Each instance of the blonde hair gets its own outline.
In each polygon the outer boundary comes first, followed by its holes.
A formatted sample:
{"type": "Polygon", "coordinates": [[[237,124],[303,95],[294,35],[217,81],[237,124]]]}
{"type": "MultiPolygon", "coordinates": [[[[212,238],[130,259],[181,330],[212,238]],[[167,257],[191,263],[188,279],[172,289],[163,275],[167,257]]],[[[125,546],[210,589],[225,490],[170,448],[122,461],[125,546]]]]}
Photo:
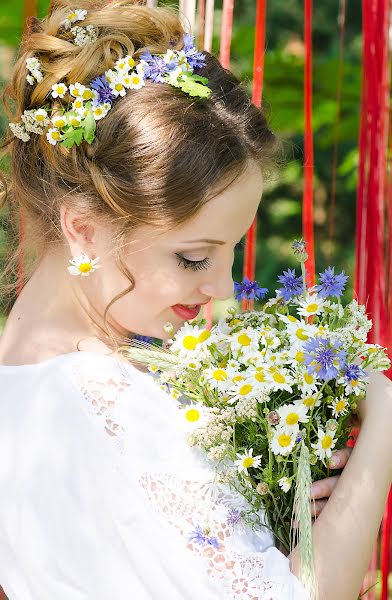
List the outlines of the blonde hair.
{"type": "MultiPolygon", "coordinates": [[[[64,242],[59,220],[61,203],[118,226],[118,267],[129,277],[130,285],[120,296],[132,290],[136,283],[121,258],[120,248],[127,235],[140,224],[174,227],[192,217],[216,190],[225,188],[242,172],[251,159],[264,168],[269,167],[277,143],[261,110],[255,107],[234,75],[222,67],[213,55],[206,53],[206,65],[197,72],[207,77],[213,95],[209,99],[193,98],[168,85],[148,81],[144,88],[131,92],[116,102],[107,116],[98,122],[95,140],[90,146],[85,142],[71,149],[50,145],[44,136],[33,135],[28,143],[9,136],[3,146],[3,154],[10,152],[12,189],[4,189],[2,203],[9,206],[11,226],[16,226],[18,215],[23,214],[25,229],[23,242],[10,250],[4,276],[15,273],[18,253],[23,249],[27,264],[24,270],[24,281],[28,280],[49,244],[64,242]]],[[[182,49],[184,31],[177,12],[169,8],[149,8],[134,0],[77,0],[77,8],[88,10],[83,26],[91,24],[98,28],[98,40],[83,47],[74,45],[72,35],[60,27],[71,8],[67,0],[52,1],[49,15],[43,20],[33,19],[22,43],[11,83],[4,91],[4,104],[9,118],[18,122],[24,111],[44,104],[53,84],[58,82],[87,84],[113,66],[116,60],[127,54],[138,57],[145,48],[154,53],[163,53],[169,48],[182,49]],[[26,81],[26,59],[33,56],[38,59],[44,72],[44,79],[32,88],[26,81]]],[[[114,301],[115,297],[106,309],[105,315],[114,301]]]]}

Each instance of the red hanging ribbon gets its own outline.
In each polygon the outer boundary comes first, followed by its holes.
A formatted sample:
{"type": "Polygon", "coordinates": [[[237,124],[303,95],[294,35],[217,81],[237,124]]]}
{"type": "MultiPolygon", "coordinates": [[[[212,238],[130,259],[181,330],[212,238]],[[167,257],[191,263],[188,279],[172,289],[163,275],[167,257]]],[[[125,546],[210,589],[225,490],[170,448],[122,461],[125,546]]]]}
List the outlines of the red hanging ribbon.
{"type": "MultiPolygon", "coordinates": [[[[257,0],[256,17],[255,42],[253,68],[253,81],[252,100],[255,105],[261,107],[264,75],[265,42],[266,28],[266,10],[267,4],[266,0],[257,0]]],[[[252,224],[246,235],[244,254],[243,276],[251,280],[255,280],[256,258],[257,222],[257,214],[252,224]]],[[[245,311],[248,307],[248,301],[243,300],[242,306],[245,311]]],[[[254,304],[252,300],[249,303],[249,309],[252,310],[254,304]]]]}
{"type": "Polygon", "coordinates": [[[230,60],[231,44],[232,34],[233,20],[234,4],[234,0],[223,0],[222,17],[221,33],[220,42],[220,56],[219,60],[224,68],[229,69],[230,67],[230,60]]]}
{"type": "Polygon", "coordinates": [[[315,280],[314,235],[313,220],[313,183],[314,161],[312,116],[312,15],[313,9],[312,0],[305,0],[304,11],[304,34],[305,54],[304,77],[304,114],[305,120],[304,143],[304,175],[303,198],[303,235],[306,242],[308,258],[306,262],[306,267],[309,285],[313,287],[315,280]]]}

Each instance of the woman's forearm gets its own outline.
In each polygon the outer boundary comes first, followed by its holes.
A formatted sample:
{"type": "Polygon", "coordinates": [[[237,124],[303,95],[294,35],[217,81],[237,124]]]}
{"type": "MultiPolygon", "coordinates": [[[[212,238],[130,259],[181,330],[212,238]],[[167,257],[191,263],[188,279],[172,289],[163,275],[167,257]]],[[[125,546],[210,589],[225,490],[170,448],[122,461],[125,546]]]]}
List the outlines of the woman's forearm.
{"type": "MultiPolygon", "coordinates": [[[[357,598],[371,555],[381,521],[386,500],[392,479],[392,437],[391,433],[392,415],[392,403],[390,410],[381,410],[378,419],[373,415],[367,418],[362,427],[361,432],[350,459],[341,476],[340,480],[322,513],[313,526],[314,559],[316,579],[318,587],[319,600],[353,600],[357,598]]],[[[299,574],[298,556],[294,550],[292,557],[292,572],[299,574]]]]}

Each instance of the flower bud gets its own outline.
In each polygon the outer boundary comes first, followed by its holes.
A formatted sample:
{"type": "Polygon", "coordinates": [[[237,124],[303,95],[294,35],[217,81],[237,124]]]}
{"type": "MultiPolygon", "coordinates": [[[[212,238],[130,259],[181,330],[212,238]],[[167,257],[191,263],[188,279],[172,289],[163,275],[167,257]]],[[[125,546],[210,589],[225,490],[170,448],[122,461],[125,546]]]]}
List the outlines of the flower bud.
{"type": "Polygon", "coordinates": [[[261,496],[265,495],[269,492],[269,488],[267,484],[263,482],[261,482],[257,485],[256,490],[261,496]]]}
{"type": "Polygon", "coordinates": [[[163,327],[163,329],[167,334],[172,335],[174,331],[174,327],[172,323],[171,322],[167,322],[163,327]]]}
{"type": "Polygon", "coordinates": [[[266,416],[268,422],[272,425],[276,425],[278,424],[280,420],[279,415],[276,411],[270,411],[269,413],[268,411],[267,418],[266,416]]]}

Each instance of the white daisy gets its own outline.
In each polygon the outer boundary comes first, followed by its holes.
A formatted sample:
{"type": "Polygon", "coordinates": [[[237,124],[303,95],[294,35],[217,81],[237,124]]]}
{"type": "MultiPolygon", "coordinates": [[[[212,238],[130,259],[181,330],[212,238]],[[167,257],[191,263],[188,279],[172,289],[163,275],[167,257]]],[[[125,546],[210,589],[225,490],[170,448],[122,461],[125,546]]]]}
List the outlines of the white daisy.
{"type": "Polygon", "coordinates": [[[287,493],[290,490],[292,483],[291,479],[286,477],[284,477],[280,479],[279,478],[278,483],[283,492],[287,493]]]}
{"type": "Polygon", "coordinates": [[[236,354],[249,354],[249,352],[254,352],[258,350],[258,346],[260,337],[258,331],[252,328],[248,327],[237,332],[233,334],[231,338],[230,343],[232,351],[236,354]]]}
{"type": "Polygon", "coordinates": [[[46,123],[48,119],[48,114],[46,110],[42,109],[37,109],[34,114],[34,120],[39,123],[42,124],[46,123]]]}
{"type": "Polygon", "coordinates": [[[318,433],[318,441],[316,444],[312,444],[312,447],[315,451],[315,455],[319,458],[324,462],[325,458],[331,458],[333,449],[337,441],[334,438],[334,432],[325,432],[319,428],[318,433]]]}
{"type": "Polygon", "coordinates": [[[297,370],[297,378],[296,382],[302,394],[310,394],[317,391],[318,387],[317,383],[318,381],[314,374],[309,374],[306,370],[297,370]]]}
{"type": "Polygon", "coordinates": [[[52,117],[51,121],[55,128],[61,129],[67,125],[67,122],[65,116],[54,116],[56,117],[52,117]]]}
{"type": "Polygon", "coordinates": [[[50,128],[47,133],[46,136],[47,139],[51,145],[55,145],[59,142],[61,138],[61,134],[59,130],[56,128],[50,128]]]}
{"type": "Polygon", "coordinates": [[[309,417],[307,414],[307,410],[305,404],[289,404],[287,405],[280,406],[277,410],[280,420],[279,426],[286,432],[293,433],[298,432],[300,423],[306,423],[309,421],[309,417]]]}
{"type": "Polygon", "coordinates": [[[118,71],[121,75],[122,74],[128,73],[131,67],[129,61],[129,59],[134,60],[130,58],[132,57],[127,56],[123,58],[118,60],[117,60],[114,66],[114,69],[118,71]]]}
{"type": "Polygon", "coordinates": [[[294,380],[287,369],[281,368],[271,367],[267,375],[267,381],[272,391],[278,391],[285,390],[292,393],[292,385],[294,384],[294,380]]]}
{"type": "Polygon", "coordinates": [[[84,114],[85,109],[83,101],[81,97],[77,97],[73,103],[72,104],[72,109],[79,115],[83,116],[84,114]]]}
{"type": "Polygon", "coordinates": [[[113,93],[116,97],[121,96],[119,97],[124,97],[126,93],[126,89],[123,81],[123,77],[122,75],[117,73],[115,77],[111,80],[109,84],[113,92],[113,93]]]}
{"type": "Polygon", "coordinates": [[[85,10],[77,9],[75,10],[70,10],[66,17],[66,19],[60,24],[65,27],[63,28],[69,29],[73,23],[85,20],[85,15],[86,17],[87,11],[85,10]]]}
{"type": "Polygon", "coordinates": [[[92,111],[94,116],[94,119],[98,121],[99,120],[105,117],[108,113],[111,107],[112,106],[108,103],[105,103],[101,104],[96,104],[98,105],[92,107],[92,111]]]}
{"type": "Polygon", "coordinates": [[[321,404],[321,398],[320,396],[319,398],[317,394],[314,394],[310,395],[306,395],[297,400],[294,401],[295,404],[304,405],[308,410],[318,406],[321,404]]]}
{"type": "Polygon", "coordinates": [[[68,121],[71,126],[75,128],[80,127],[82,118],[83,117],[79,114],[74,114],[70,113],[72,114],[68,114],[68,121]]]}
{"type": "Polygon", "coordinates": [[[68,90],[68,87],[63,83],[58,83],[54,85],[53,84],[51,94],[54,99],[57,98],[64,98],[64,96],[68,90]]]}
{"type": "Polygon", "coordinates": [[[262,455],[260,455],[253,457],[253,448],[248,449],[250,450],[245,450],[243,454],[237,453],[237,460],[234,462],[237,467],[239,473],[244,472],[248,476],[248,468],[256,468],[260,466],[262,455]]]}
{"type": "Polygon", "coordinates": [[[258,389],[251,383],[245,379],[243,381],[239,381],[229,390],[230,398],[229,403],[233,403],[244,398],[256,398],[260,393],[258,389]]]}
{"type": "Polygon", "coordinates": [[[210,331],[202,328],[197,325],[193,325],[189,323],[185,323],[178,331],[175,336],[173,343],[171,345],[171,351],[178,353],[179,357],[197,358],[206,346],[211,335],[210,331]]]}
{"type": "Polygon", "coordinates": [[[133,89],[141,89],[144,85],[145,87],[145,81],[143,77],[138,73],[133,72],[132,74],[131,72],[130,78],[131,82],[130,83],[130,87],[133,89]]]}
{"type": "Polygon", "coordinates": [[[75,276],[81,275],[82,276],[87,276],[94,272],[94,271],[102,266],[98,264],[100,257],[96,257],[95,259],[91,260],[87,254],[83,254],[69,261],[71,266],[67,267],[69,273],[75,276]]]}
{"type": "Polygon", "coordinates": [[[192,430],[197,428],[201,428],[206,422],[208,414],[208,409],[202,402],[198,402],[198,403],[187,405],[181,408],[181,414],[185,422],[185,426],[187,430],[192,430]]]}
{"type": "Polygon", "coordinates": [[[278,426],[275,430],[272,440],[270,442],[272,452],[276,455],[280,455],[284,456],[290,453],[293,449],[295,445],[296,441],[296,433],[290,433],[283,429],[282,427],[278,426]]]}
{"type": "Polygon", "coordinates": [[[211,389],[216,389],[222,392],[226,391],[230,383],[229,374],[225,368],[217,367],[211,367],[213,368],[208,368],[203,371],[203,380],[207,382],[211,389]]]}
{"type": "Polygon", "coordinates": [[[307,294],[304,298],[299,301],[299,307],[297,310],[299,315],[306,317],[308,317],[322,313],[324,304],[324,300],[316,294],[307,294]]]}
{"type": "Polygon", "coordinates": [[[346,414],[348,410],[349,406],[349,402],[348,401],[344,396],[340,396],[339,398],[335,398],[332,402],[332,404],[327,406],[332,410],[333,417],[337,418],[346,414]]]}

